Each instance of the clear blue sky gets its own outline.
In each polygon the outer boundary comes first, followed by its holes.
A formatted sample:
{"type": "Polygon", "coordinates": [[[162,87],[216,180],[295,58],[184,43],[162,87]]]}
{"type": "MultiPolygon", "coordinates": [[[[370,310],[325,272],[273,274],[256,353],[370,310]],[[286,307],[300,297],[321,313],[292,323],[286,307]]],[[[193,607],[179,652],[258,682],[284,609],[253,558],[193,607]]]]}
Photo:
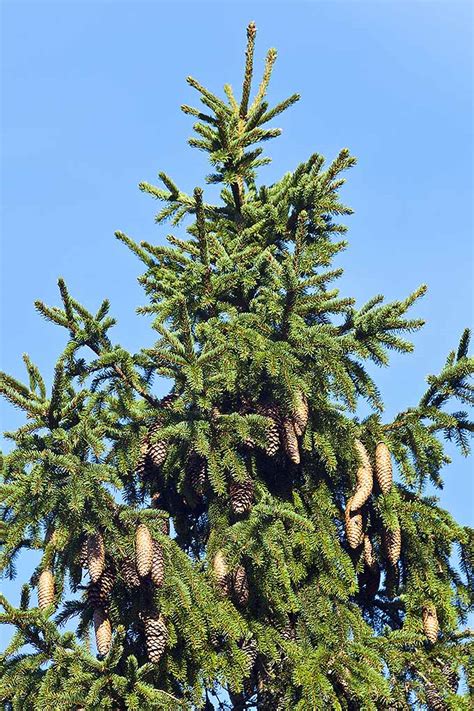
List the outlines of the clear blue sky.
{"type": "MultiPolygon", "coordinates": [[[[392,368],[379,371],[378,381],[387,404],[387,418],[419,400],[427,373],[437,372],[465,326],[472,324],[472,4],[468,2],[361,1],[307,2],[81,2],[3,1],[3,78],[2,369],[23,378],[21,353],[28,352],[50,379],[52,366],[65,341],[65,333],[42,320],[33,309],[34,298],[57,304],[56,277],[63,275],[75,296],[92,309],[108,296],[119,322],[115,338],[132,351],[152,341],[147,321],[133,312],[144,299],[135,278],[141,271],[139,262],[112,235],[119,228],[138,240],[162,241],[167,230],[153,224],[156,203],[136,189],[140,180],[154,181],[157,172],[164,169],[188,193],[202,181],[207,169],[202,155],[186,145],[192,122],[178,110],[181,103],[193,103],[196,97],[184,80],[190,73],[214,91],[226,83],[240,84],[246,23],[253,18],[258,26],[257,58],[261,60],[270,45],[280,51],[270,96],[278,100],[298,90],[303,100],[280,119],[285,134],[267,147],[275,162],[261,172],[261,180],[271,182],[316,150],[331,158],[345,145],[360,159],[349,175],[344,197],[357,211],[348,219],[350,248],[337,262],[348,270],[340,283],[342,290],[362,302],[381,291],[390,299],[402,297],[425,281],[430,291],[413,312],[427,319],[427,325],[415,338],[415,354],[393,357],[392,368]]],[[[473,521],[473,478],[470,463],[455,455],[440,499],[464,525],[473,521]]],[[[11,407],[3,410],[2,429],[13,429],[23,420],[11,407]]],[[[3,586],[16,598],[18,583],[3,586]]]]}

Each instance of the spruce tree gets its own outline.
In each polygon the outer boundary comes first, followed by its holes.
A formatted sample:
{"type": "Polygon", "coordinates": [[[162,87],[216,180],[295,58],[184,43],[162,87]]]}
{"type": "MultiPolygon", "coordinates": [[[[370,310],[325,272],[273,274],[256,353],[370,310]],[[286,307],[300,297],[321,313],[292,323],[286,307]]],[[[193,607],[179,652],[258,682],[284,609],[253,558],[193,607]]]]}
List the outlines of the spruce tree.
{"type": "Polygon", "coordinates": [[[469,709],[473,684],[472,633],[464,627],[473,599],[474,531],[460,525],[425,492],[428,486],[442,487],[441,468],[449,462],[442,439],[455,442],[465,455],[473,425],[455,403],[473,404],[472,361],[468,356],[469,332],[465,331],[438,375],[429,375],[426,393],[389,422],[384,419],[382,398],[366,367],[389,364],[389,351],[411,352],[407,336],[423,324],[406,313],[425,292],[423,285],[405,299],[386,304],[379,294],[360,308],[331,284],[342,272],[331,263],[346,244],[340,217],[352,213],[339,198],[343,172],[356,163],[346,148],[329,165],[316,153],[272,185],[257,184],[257,169],[269,161],[260,144],[280,134],[271,122],[300,98],[296,94],[270,107],[265,97],[277,52],[269,50],[260,84],[252,87],[255,25],[249,24],[241,99],[227,84],[223,100],[189,76],[203,107],[181,107],[195,121],[191,145],[207,153],[213,169],[206,182],[221,185],[219,204],[208,201],[202,188],[184,194],[168,175],[160,172],[161,187],[143,183],[139,188],[163,204],[155,221],[183,225],[188,237],[168,235],[168,246],[135,241],[121,232],[116,235],[145,265],[140,281],[148,301],[138,312],[152,316],[155,344],[132,354],[112,340],[108,300],[89,312],[59,279],[60,306],[35,305],[42,317],[66,329],[67,343],[57,362],[49,393],[35,364],[26,356],[27,383],[2,373],[1,390],[6,400],[26,412],[26,424],[9,434],[12,450],[3,459],[1,568],[6,575],[15,575],[15,559],[25,548],[41,552],[41,562],[25,584],[18,609],[3,597],[1,620],[16,630],[1,658],[0,696],[6,708],[18,710],[227,709],[469,709]],[[158,398],[154,384],[159,377],[172,382],[168,397],[158,398]],[[369,402],[371,414],[363,419],[356,410],[361,401],[369,402]]]}

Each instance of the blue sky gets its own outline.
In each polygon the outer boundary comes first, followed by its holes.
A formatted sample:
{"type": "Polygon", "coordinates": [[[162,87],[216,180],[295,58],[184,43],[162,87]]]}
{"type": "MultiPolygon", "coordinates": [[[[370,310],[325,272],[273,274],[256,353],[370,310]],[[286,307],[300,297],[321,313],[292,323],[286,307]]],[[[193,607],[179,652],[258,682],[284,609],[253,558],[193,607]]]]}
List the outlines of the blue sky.
{"type": "MultiPolygon", "coordinates": [[[[119,321],[114,338],[132,351],[150,343],[153,337],[147,321],[133,312],[144,301],[136,279],[141,266],[112,233],[119,228],[138,240],[163,241],[167,228],[154,226],[155,203],[136,189],[139,180],[154,181],[159,170],[165,170],[187,193],[202,182],[207,170],[204,157],[186,145],[192,121],[180,112],[179,105],[197,100],[184,78],[190,73],[215,92],[225,83],[240,84],[246,23],[253,18],[258,23],[257,60],[262,60],[268,47],[275,46],[280,51],[269,98],[281,99],[298,90],[303,100],[280,118],[283,136],[266,146],[274,162],[261,171],[261,180],[269,183],[317,150],[331,159],[345,145],[359,158],[358,166],[349,173],[343,197],[356,211],[348,220],[350,247],[336,262],[347,270],[339,287],[361,303],[380,291],[389,299],[403,297],[424,281],[430,291],[412,312],[428,320],[425,328],[413,337],[416,349],[413,355],[393,356],[392,367],[378,372],[377,379],[386,402],[386,419],[420,399],[428,373],[437,373],[465,326],[472,324],[472,4],[468,2],[343,2],[111,2],[53,3],[3,0],[3,84],[2,310],[1,321],[2,370],[23,377],[21,354],[27,351],[49,379],[55,359],[65,342],[65,332],[46,323],[33,311],[34,298],[57,304],[57,276],[64,276],[73,295],[93,309],[107,296],[119,321]]],[[[454,464],[446,470],[441,502],[464,524],[473,523],[473,481],[471,464],[453,452],[454,464]]],[[[12,408],[3,408],[2,429],[14,429],[23,419],[12,408]]],[[[4,590],[16,598],[20,586],[7,583],[4,590]]]]}

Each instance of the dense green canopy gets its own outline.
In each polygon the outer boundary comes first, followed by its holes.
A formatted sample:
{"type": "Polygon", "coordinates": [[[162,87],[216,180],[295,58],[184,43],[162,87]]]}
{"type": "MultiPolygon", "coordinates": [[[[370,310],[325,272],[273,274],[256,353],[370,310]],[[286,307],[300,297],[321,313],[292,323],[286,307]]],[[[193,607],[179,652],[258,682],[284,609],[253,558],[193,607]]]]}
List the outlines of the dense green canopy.
{"type": "Polygon", "coordinates": [[[472,424],[454,403],[473,404],[467,330],[419,402],[410,403],[391,423],[384,420],[382,397],[366,365],[388,365],[390,351],[411,352],[407,336],[423,324],[406,313],[426,290],[423,285],[404,300],[386,304],[379,294],[359,308],[332,285],[343,270],[333,267],[333,258],[347,246],[340,218],[352,212],[341,201],[342,173],[356,163],[346,148],[328,165],[317,152],[271,186],[257,183],[257,169],[268,161],[260,144],[280,134],[270,122],[300,98],[296,94],[270,108],[265,95],[277,52],[269,50],[260,85],[252,95],[254,25],[250,24],[241,100],[226,85],[224,101],[189,77],[203,108],[181,107],[196,120],[190,144],[208,153],[212,168],[206,182],[222,185],[218,204],[209,203],[201,187],[186,195],[162,172],[160,188],[143,182],[139,187],[163,204],[155,220],[184,226],[188,236],[167,235],[169,246],[137,243],[122,233],[116,234],[145,264],[141,281],[148,303],[138,311],[152,316],[156,344],[133,355],[112,341],[108,300],[94,314],[74,299],[60,279],[61,307],[35,304],[42,317],[65,328],[69,339],[56,364],[51,392],[47,394],[41,374],[26,355],[27,385],[1,374],[2,395],[27,414],[26,424],[8,435],[14,445],[3,461],[1,569],[15,576],[15,559],[25,548],[42,551],[41,563],[24,587],[20,609],[3,599],[2,621],[17,629],[1,660],[0,698],[14,710],[247,708],[270,709],[455,709],[470,709],[467,686],[472,687],[471,632],[462,630],[473,599],[474,531],[457,524],[424,490],[429,483],[442,487],[441,468],[448,463],[443,440],[453,440],[466,455],[472,424]],[[170,397],[159,399],[154,385],[160,376],[171,380],[170,397]],[[363,399],[371,406],[371,416],[360,419],[356,410],[363,399]],[[101,655],[96,656],[90,629],[94,619],[101,655]],[[77,621],[77,632],[60,630],[71,617],[77,621]],[[30,591],[40,587],[40,605],[30,601],[30,591]],[[147,535],[155,548],[152,567],[147,535]],[[385,456],[383,473],[374,458],[385,456]]]}

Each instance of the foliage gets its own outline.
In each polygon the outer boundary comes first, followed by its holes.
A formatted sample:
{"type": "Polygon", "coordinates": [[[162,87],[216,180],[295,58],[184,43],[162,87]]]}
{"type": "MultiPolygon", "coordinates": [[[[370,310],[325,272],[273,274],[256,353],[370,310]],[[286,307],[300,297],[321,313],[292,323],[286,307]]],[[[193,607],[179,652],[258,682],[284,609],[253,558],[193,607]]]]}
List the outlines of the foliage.
{"type": "Polygon", "coordinates": [[[430,688],[446,709],[469,709],[469,699],[444,681],[462,672],[472,689],[471,634],[460,631],[473,604],[473,532],[457,524],[425,491],[428,483],[442,487],[441,469],[448,461],[443,440],[453,441],[465,455],[473,425],[466,412],[452,408],[473,404],[467,330],[419,402],[385,423],[382,398],[367,365],[388,366],[390,351],[411,352],[408,335],[423,325],[407,312],[426,291],[423,285],[405,299],[388,304],[378,295],[360,308],[331,285],[343,271],[333,267],[333,258],[347,246],[340,218],[352,212],[341,201],[342,173],[356,163],[346,148],[329,164],[317,153],[270,186],[256,184],[258,167],[268,162],[261,145],[281,132],[267,125],[300,97],[294,95],[270,108],[265,95],[277,52],[269,50],[262,80],[251,100],[255,27],[250,24],[241,101],[227,85],[223,101],[189,77],[204,107],[181,107],[196,120],[190,144],[207,153],[212,167],[206,182],[221,185],[219,204],[207,203],[200,187],[186,195],[162,172],[160,188],[143,182],[139,187],[162,203],[156,222],[186,223],[187,238],[168,235],[168,246],[137,243],[122,233],[116,234],[145,264],[141,282],[148,301],[138,312],[151,315],[156,342],[133,355],[110,339],[109,303],[105,300],[94,315],[78,302],[59,279],[61,307],[35,304],[42,317],[66,329],[69,339],[56,365],[50,394],[33,362],[25,355],[28,383],[1,374],[3,397],[27,414],[26,424],[10,434],[13,450],[3,458],[1,569],[13,578],[17,556],[25,549],[42,551],[41,562],[24,589],[18,610],[2,597],[2,621],[16,627],[14,637],[2,656],[1,699],[13,709],[177,709],[218,707],[273,709],[407,709],[430,703],[430,688]],[[359,459],[353,443],[361,440],[372,458],[378,442],[386,443],[398,468],[397,482],[386,495],[374,489],[364,509],[364,524],[377,558],[383,581],[377,592],[369,595],[361,551],[349,548],[344,529],[344,510],[354,488],[359,459]],[[87,574],[79,561],[84,540],[99,530],[114,583],[108,611],[114,632],[112,646],[105,658],[95,657],[90,643],[92,611],[87,594],[87,574]],[[164,586],[129,588],[122,563],[133,558],[137,524],[144,522],[164,552],[164,586]],[[283,446],[273,458],[265,453],[269,422],[268,407],[277,407],[280,424],[291,422],[302,396],[309,406],[309,420],[298,441],[302,463],[292,462],[283,446]],[[170,639],[158,665],[148,662],[142,620],[143,610],[152,607],[165,617],[170,639]],[[218,550],[232,572],[243,565],[250,590],[248,604],[221,592],[211,565],[218,550]],[[30,592],[44,569],[54,571],[56,602],[44,611],[30,604],[30,592]],[[228,485],[252,481],[253,506],[244,513],[234,513],[228,485]],[[140,466],[143,440],[165,444],[166,458],[160,466],[140,466]],[[384,548],[384,535],[400,526],[402,540],[400,559],[394,571],[384,548]],[[423,632],[422,610],[434,604],[441,631],[433,645],[423,632]],[[156,376],[171,379],[173,398],[165,403],[155,393],[156,376]],[[192,457],[205,463],[205,480],[196,488],[189,473],[192,457]],[[373,413],[362,421],[356,414],[361,399],[367,401],[373,413]],[[77,633],[61,632],[61,624],[77,617],[77,633]],[[171,536],[164,533],[163,522],[171,517],[171,536]]]}

